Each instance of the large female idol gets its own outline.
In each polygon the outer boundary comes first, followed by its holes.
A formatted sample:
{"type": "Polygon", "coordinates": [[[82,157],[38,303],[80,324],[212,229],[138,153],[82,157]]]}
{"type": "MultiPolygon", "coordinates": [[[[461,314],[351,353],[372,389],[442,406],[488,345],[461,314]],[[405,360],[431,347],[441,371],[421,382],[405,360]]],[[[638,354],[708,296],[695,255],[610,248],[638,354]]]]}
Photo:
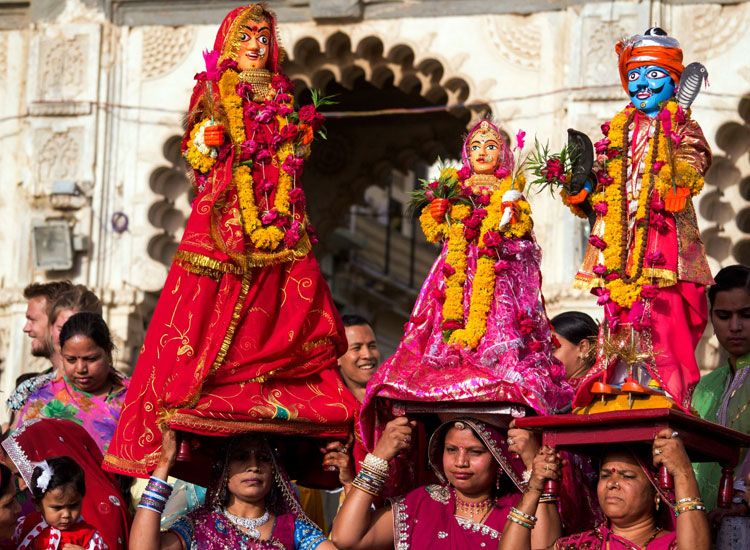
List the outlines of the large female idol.
{"type": "Polygon", "coordinates": [[[258,4],[235,9],[222,21],[212,52],[205,53],[207,70],[196,77],[182,152],[193,169],[196,195],[193,209],[152,320],[131,383],[118,428],[105,461],[110,470],[143,477],[155,466],[161,443],[160,426],[209,435],[262,431],[340,437],[349,433],[354,400],[337,375],[335,359],[346,351],[343,329],[326,284],[313,257],[304,194],[298,183],[312,137],[323,119],[313,106],[293,109],[291,82],[279,72],[282,52],[276,36],[274,16],[258,4]]]}

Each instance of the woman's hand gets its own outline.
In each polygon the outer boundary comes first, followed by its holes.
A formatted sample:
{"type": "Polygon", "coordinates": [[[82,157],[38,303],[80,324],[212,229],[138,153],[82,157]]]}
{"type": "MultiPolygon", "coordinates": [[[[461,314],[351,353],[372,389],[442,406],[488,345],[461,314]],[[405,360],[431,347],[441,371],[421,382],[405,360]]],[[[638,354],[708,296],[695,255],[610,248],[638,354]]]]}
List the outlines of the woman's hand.
{"type": "Polygon", "coordinates": [[[676,432],[669,429],[664,429],[656,434],[653,445],[653,462],[654,466],[665,466],[670,474],[674,477],[693,475],[691,463],[681,440],[676,432]]]}
{"type": "Polygon", "coordinates": [[[535,457],[541,445],[536,435],[527,430],[515,428],[515,421],[511,421],[507,437],[508,447],[509,451],[513,452],[519,455],[527,470],[531,469],[535,457]]]}
{"type": "Polygon", "coordinates": [[[374,455],[385,460],[389,460],[395,457],[399,453],[409,449],[411,445],[412,433],[413,429],[416,425],[416,421],[410,421],[405,415],[392,420],[386,425],[384,430],[373,451],[374,455]]]}
{"type": "Polygon", "coordinates": [[[538,452],[533,459],[531,468],[532,472],[528,487],[535,490],[542,491],[546,480],[554,480],[558,479],[561,465],[561,461],[560,457],[553,448],[545,445],[538,452]]]}
{"type": "Polygon", "coordinates": [[[323,459],[323,467],[334,467],[338,469],[340,483],[344,486],[351,484],[354,478],[354,467],[349,447],[351,443],[351,437],[347,444],[338,441],[334,441],[327,444],[326,447],[321,449],[321,452],[325,453],[323,459]]]}
{"type": "Polygon", "coordinates": [[[160,457],[156,467],[153,473],[154,476],[166,481],[169,475],[169,472],[175,463],[179,446],[178,434],[173,430],[168,428],[162,434],[162,448],[160,457]]]}

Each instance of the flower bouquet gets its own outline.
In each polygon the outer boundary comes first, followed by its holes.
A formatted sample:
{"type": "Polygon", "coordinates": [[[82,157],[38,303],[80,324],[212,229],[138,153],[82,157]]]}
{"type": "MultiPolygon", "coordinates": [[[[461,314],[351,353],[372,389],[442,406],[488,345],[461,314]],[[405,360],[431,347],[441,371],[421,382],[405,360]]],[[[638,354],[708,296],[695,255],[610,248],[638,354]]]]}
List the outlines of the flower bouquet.
{"type": "Polygon", "coordinates": [[[575,150],[569,145],[564,146],[558,153],[551,153],[548,144],[542,145],[535,139],[535,150],[528,156],[527,167],[535,177],[529,184],[533,187],[538,187],[539,192],[548,188],[553,195],[555,190],[561,187],[565,188],[569,183],[576,160],[575,150]]]}
{"type": "Polygon", "coordinates": [[[438,178],[431,180],[420,180],[421,186],[411,193],[411,211],[417,211],[426,207],[436,223],[443,223],[452,204],[462,204],[471,205],[470,199],[461,193],[457,170],[451,167],[441,166],[438,178]]]}

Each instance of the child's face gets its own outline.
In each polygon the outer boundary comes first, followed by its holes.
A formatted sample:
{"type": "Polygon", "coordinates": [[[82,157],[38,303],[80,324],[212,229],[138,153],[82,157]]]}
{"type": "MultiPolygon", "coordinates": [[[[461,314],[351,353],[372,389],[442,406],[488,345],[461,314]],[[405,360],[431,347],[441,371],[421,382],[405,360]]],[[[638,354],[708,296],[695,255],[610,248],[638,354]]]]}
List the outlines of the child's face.
{"type": "Polygon", "coordinates": [[[82,497],[72,485],[65,485],[53,489],[47,492],[41,502],[41,512],[48,524],[60,530],[66,530],[72,527],[79,519],[81,512],[82,497]]]}

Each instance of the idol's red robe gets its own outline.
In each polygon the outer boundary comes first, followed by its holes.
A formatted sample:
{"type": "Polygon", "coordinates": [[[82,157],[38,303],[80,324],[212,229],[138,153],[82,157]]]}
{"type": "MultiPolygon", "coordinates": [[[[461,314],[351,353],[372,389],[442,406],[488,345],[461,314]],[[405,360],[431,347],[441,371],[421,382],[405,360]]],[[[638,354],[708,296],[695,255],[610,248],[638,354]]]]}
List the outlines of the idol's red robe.
{"type": "MultiPolygon", "coordinates": [[[[312,253],[303,203],[297,202],[292,221],[301,228],[299,241],[283,241],[273,250],[259,248],[248,235],[238,192],[237,166],[252,164],[253,194],[259,213],[267,212],[274,205],[281,167],[274,156],[286,143],[297,144],[298,134],[287,129],[280,140],[282,126],[292,124],[277,115],[258,123],[257,114],[285,92],[278,89],[266,99],[250,98],[240,83],[235,87],[242,92],[242,128],[232,127],[232,119],[216,120],[227,127],[227,143],[219,148],[217,161],[207,170],[195,170],[197,194],[188,223],[151,321],[133,376],[119,423],[105,459],[105,468],[128,475],[147,476],[157,463],[160,452],[162,426],[205,435],[235,434],[253,431],[345,438],[351,431],[356,401],[340,379],[336,359],[346,351],[346,337],[330,292],[312,253]],[[233,142],[242,134],[256,144],[252,149],[233,142]],[[257,154],[261,150],[271,152],[271,158],[264,160],[257,154]],[[259,182],[272,182],[273,190],[261,189],[259,182]]],[[[206,120],[204,94],[213,89],[214,103],[233,93],[234,85],[222,88],[220,76],[201,74],[194,90],[183,151],[190,145],[195,126],[206,120]]],[[[214,49],[231,58],[227,49],[252,8],[243,6],[229,13],[219,31],[214,49]]],[[[237,81],[238,68],[225,63],[220,71],[237,81]]],[[[288,86],[289,82],[279,75],[274,77],[274,86],[288,86]]],[[[271,71],[278,70],[278,55],[273,54],[271,71]]],[[[225,111],[216,111],[209,116],[222,116],[225,111]]]]}

